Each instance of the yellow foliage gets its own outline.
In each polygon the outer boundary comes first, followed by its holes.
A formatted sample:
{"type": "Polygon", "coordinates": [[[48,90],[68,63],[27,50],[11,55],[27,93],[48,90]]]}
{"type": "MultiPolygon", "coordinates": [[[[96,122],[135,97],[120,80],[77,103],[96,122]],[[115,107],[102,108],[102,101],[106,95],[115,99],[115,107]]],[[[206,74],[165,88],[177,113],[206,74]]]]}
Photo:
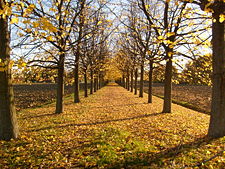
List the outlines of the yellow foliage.
{"type": "Polygon", "coordinates": [[[173,32],[170,32],[166,33],[167,38],[168,37],[173,36],[176,34],[173,32]]]}
{"type": "Polygon", "coordinates": [[[25,10],[24,12],[24,16],[28,16],[27,15],[32,13],[35,7],[35,5],[34,4],[30,4],[25,10]]]}
{"type": "Polygon", "coordinates": [[[52,36],[48,36],[45,38],[49,41],[53,41],[53,37],[52,36]]]}
{"type": "Polygon", "coordinates": [[[18,23],[19,19],[17,18],[12,18],[10,22],[10,24],[18,23]]]}
{"type": "Polygon", "coordinates": [[[34,28],[36,28],[40,26],[39,22],[34,22],[32,23],[34,28]]]}
{"type": "Polygon", "coordinates": [[[218,17],[220,17],[219,20],[220,23],[224,22],[225,18],[225,14],[222,14],[218,17]]]}
{"type": "Polygon", "coordinates": [[[12,9],[7,5],[6,4],[2,10],[0,10],[0,16],[1,14],[4,19],[6,16],[10,16],[12,13],[12,9]]]}

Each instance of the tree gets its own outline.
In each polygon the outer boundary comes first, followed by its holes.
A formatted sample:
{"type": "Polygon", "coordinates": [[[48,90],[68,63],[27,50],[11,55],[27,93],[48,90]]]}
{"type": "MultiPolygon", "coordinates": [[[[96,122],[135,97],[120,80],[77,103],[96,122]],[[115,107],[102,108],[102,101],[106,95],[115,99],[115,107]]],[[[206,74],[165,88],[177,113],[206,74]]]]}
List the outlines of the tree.
{"type": "Polygon", "coordinates": [[[16,117],[16,113],[14,105],[14,98],[12,85],[11,80],[10,56],[10,36],[8,28],[8,17],[6,12],[6,8],[11,8],[7,5],[5,0],[1,0],[0,3],[0,10],[4,11],[0,15],[0,68],[0,140],[9,140],[12,138],[17,138],[19,133],[17,121],[16,117]]]}
{"type": "Polygon", "coordinates": [[[187,3],[182,3],[181,6],[174,5],[176,6],[174,11],[172,15],[172,11],[170,8],[173,2],[167,1],[163,2],[162,5],[164,6],[162,10],[161,22],[159,21],[154,20],[151,15],[148,9],[150,4],[146,4],[145,0],[141,0],[141,7],[145,14],[151,26],[155,26],[153,28],[158,36],[159,41],[160,40],[164,39],[163,36],[161,36],[160,29],[165,31],[166,38],[165,39],[166,41],[162,41],[161,43],[164,48],[165,52],[165,58],[166,62],[165,75],[164,96],[163,113],[170,113],[171,111],[171,106],[172,100],[171,96],[172,86],[172,62],[174,50],[174,44],[179,27],[182,20],[183,15],[183,11],[185,8],[187,3]],[[161,28],[157,26],[162,25],[161,28]],[[173,16],[176,14],[176,17],[173,16]],[[156,23],[160,22],[160,24],[156,23]]]}
{"type": "Polygon", "coordinates": [[[213,19],[212,28],[212,44],[213,50],[212,61],[213,65],[212,88],[212,101],[211,114],[209,127],[208,131],[208,135],[213,138],[225,136],[225,73],[224,75],[225,69],[225,19],[224,21],[225,15],[225,2],[222,0],[209,1],[207,0],[200,0],[200,3],[198,3],[201,7],[202,9],[207,11],[211,10],[212,12],[212,21],[213,19]]]}
{"type": "Polygon", "coordinates": [[[200,6],[203,11],[210,12],[212,13],[212,50],[213,48],[212,61],[213,70],[212,77],[212,96],[211,111],[210,122],[209,126],[208,133],[209,136],[214,138],[221,137],[225,135],[225,82],[225,78],[224,74],[225,70],[225,41],[224,37],[225,33],[225,2],[222,0],[196,0],[192,1],[188,0],[186,1],[200,6]]]}
{"type": "Polygon", "coordinates": [[[213,19],[215,19],[215,21],[213,21],[212,31],[213,39],[212,37],[213,53],[213,77],[212,100],[211,115],[209,128],[208,133],[209,136],[214,137],[221,137],[225,135],[225,21],[221,19],[223,15],[224,19],[225,13],[224,14],[225,8],[225,2],[223,1],[216,1],[213,5],[213,7],[212,7],[214,11],[213,15],[213,19]]]}
{"type": "Polygon", "coordinates": [[[112,57],[114,58],[110,58],[107,63],[105,79],[110,81],[113,80],[118,80],[122,78],[122,74],[118,67],[117,68],[117,64],[116,57],[112,57]]]}
{"type": "MultiPolygon", "coordinates": [[[[26,10],[20,9],[20,15],[23,16],[23,28],[20,24],[18,27],[25,32],[29,33],[34,39],[38,39],[47,45],[41,47],[45,50],[50,52],[53,51],[57,53],[57,56],[53,56],[54,61],[52,63],[56,64],[54,67],[58,70],[57,75],[57,88],[56,105],[56,109],[55,113],[59,114],[64,111],[63,101],[64,103],[64,89],[65,61],[68,54],[72,47],[71,42],[68,40],[73,39],[73,44],[79,42],[76,37],[72,36],[72,32],[77,22],[76,21],[79,17],[82,12],[84,5],[87,1],[81,1],[83,2],[69,0],[53,1],[42,1],[34,0],[32,1],[25,0],[18,2],[22,7],[23,5],[26,10]],[[51,50],[54,48],[56,50],[51,50]]],[[[38,60],[36,62],[43,63],[43,61],[38,60]]],[[[52,62],[50,61],[47,59],[48,62],[52,62]]],[[[46,63],[46,57],[45,60],[46,63]]]]}
{"type": "Polygon", "coordinates": [[[192,8],[186,8],[188,3],[187,1],[171,0],[154,2],[150,0],[139,0],[138,5],[145,15],[150,25],[157,37],[158,43],[163,47],[164,51],[163,55],[166,62],[164,88],[164,96],[163,113],[171,113],[171,106],[172,100],[171,96],[172,86],[172,70],[173,66],[174,58],[177,55],[183,56],[191,58],[191,57],[179,51],[184,51],[181,47],[185,48],[185,44],[189,44],[188,40],[184,40],[188,35],[192,37],[192,39],[196,39],[201,33],[207,30],[206,28],[196,26],[200,24],[206,17],[203,15],[196,14],[196,17],[193,13],[194,18],[189,18],[188,16],[192,8]]]}
{"type": "Polygon", "coordinates": [[[84,5],[86,5],[86,1],[84,0],[82,4],[81,2],[81,9],[79,17],[79,21],[77,22],[79,22],[78,27],[79,27],[77,42],[77,47],[75,52],[74,50],[75,57],[74,74],[74,103],[78,103],[80,102],[79,93],[79,64],[81,52],[81,42],[83,35],[83,30],[85,19],[88,16],[85,16],[84,11],[84,5]]]}
{"type": "Polygon", "coordinates": [[[212,70],[212,56],[210,53],[202,56],[200,56],[194,60],[190,61],[186,64],[184,69],[181,73],[181,77],[180,81],[185,83],[194,84],[206,85],[210,85],[212,84],[211,80],[212,70]]]}

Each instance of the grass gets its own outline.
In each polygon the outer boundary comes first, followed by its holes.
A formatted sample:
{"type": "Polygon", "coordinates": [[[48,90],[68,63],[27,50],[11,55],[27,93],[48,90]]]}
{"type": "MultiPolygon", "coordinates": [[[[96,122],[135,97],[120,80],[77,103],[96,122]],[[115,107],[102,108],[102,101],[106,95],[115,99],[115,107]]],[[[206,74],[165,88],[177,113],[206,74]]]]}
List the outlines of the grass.
{"type": "Polygon", "coordinates": [[[142,156],[150,150],[150,146],[147,146],[147,144],[141,141],[139,141],[134,138],[132,138],[130,133],[116,129],[112,127],[108,127],[106,128],[101,130],[97,130],[95,131],[95,135],[90,138],[89,139],[89,144],[85,145],[87,146],[82,149],[82,153],[83,155],[85,151],[86,156],[81,160],[83,165],[94,166],[92,167],[97,166],[105,168],[105,167],[110,168],[117,168],[124,167],[121,165],[125,163],[128,164],[132,163],[139,164],[144,164],[148,162],[143,159],[137,158],[137,156],[141,157],[142,156]],[[134,157],[137,161],[134,162],[134,157]]]}
{"type": "Polygon", "coordinates": [[[86,98],[81,97],[81,103],[74,105],[72,96],[65,99],[65,113],[58,115],[54,113],[54,105],[50,104],[43,107],[23,110],[18,115],[18,119],[20,127],[20,138],[8,142],[4,141],[0,141],[0,168],[133,168],[220,168],[224,168],[225,164],[225,157],[224,153],[225,137],[218,139],[212,140],[206,137],[209,120],[209,115],[199,113],[175,104],[172,105],[173,113],[169,114],[161,114],[162,106],[162,100],[153,96],[153,104],[147,104],[147,95],[144,93],[144,98],[140,98],[122,88],[115,85],[111,85],[103,88],[96,93],[86,98]]]}

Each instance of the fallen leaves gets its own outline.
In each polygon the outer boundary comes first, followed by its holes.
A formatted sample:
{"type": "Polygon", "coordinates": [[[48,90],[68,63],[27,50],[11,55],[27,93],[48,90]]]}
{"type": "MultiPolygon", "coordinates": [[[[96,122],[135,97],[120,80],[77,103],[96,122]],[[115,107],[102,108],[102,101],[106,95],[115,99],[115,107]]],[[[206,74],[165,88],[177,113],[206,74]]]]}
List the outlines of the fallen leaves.
{"type": "Polygon", "coordinates": [[[200,167],[199,162],[206,168],[224,166],[224,162],[225,156],[222,154],[216,155],[224,150],[225,137],[220,139],[210,140],[204,137],[207,133],[209,116],[172,104],[173,113],[169,114],[161,114],[162,106],[162,100],[154,96],[152,104],[147,104],[147,94],[143,98],[139,98],[121,87],[116,85],[112,85],[104,88],[87,98],[81,98],[81,103],[77,104],[73,104],[71,99],[66,99],[65,113],[58,115],[54,115],[54,104],[39,108],[23,110],[19,115],[19,122],[21,130],[21,135],[19,139],[8,142],[0,141],[0,168],[88,168],[92,167],[97,168],[142,168],[146,166],[148,168],[188,168],[200,167]]]}

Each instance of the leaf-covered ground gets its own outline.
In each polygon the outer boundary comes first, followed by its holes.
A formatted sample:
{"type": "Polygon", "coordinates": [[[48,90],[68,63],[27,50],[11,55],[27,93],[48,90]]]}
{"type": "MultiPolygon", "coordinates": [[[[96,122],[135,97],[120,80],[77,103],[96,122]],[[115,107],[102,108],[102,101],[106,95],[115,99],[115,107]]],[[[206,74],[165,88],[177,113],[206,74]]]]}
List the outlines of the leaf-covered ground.
{"type": "Polygon", "coordinates": [[[60,115],[54,115],[54,104],[46,105],[40,108],[23,110],[18,116],[21,134],[19,139],[8,142],[0,141],[0,168],[133,168],[224,168],[225,164],[225,158],[224,149],[225,137],[220,139],[210,140],[206,137],[209,120],[209,116],[204,114],[193,111],[174,104],[172,105],[173,113],[169,114],[162,114],[162,100],[155,97],[153,99],[154,104],[147,104],[147,94],[142,98],[136,96],[115,84],[111,84],[103,88],[93,95],[81,99],[81,103],[77,104],[72,103],[72,97],[66,99],[65,104],[65,112],[60,115]]]}

